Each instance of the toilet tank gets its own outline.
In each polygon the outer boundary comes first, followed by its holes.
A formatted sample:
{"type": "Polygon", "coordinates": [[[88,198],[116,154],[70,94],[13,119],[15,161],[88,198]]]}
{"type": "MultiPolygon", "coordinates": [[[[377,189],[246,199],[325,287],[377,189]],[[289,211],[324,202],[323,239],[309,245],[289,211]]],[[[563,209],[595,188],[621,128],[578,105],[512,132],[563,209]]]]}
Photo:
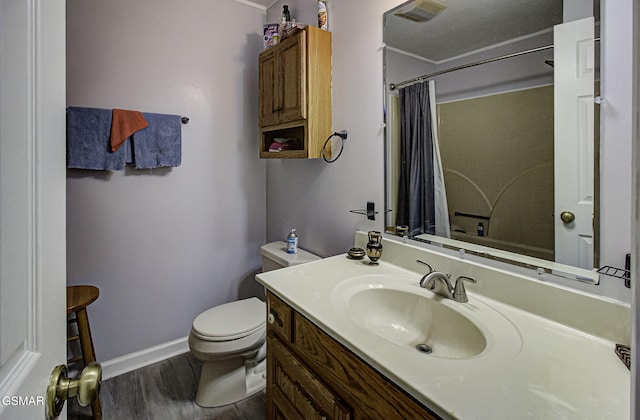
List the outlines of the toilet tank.
{"type": "Polygon", "coordinates": [[[286,251],[286,243],[282,241],[278,241],[274,242],[268,243],[261,247],[262,267],[262,271],[265,272],[291,266],[318,260],[320,260],[320,257],[300,248],[296,254],[288,254],[286,251]]]}

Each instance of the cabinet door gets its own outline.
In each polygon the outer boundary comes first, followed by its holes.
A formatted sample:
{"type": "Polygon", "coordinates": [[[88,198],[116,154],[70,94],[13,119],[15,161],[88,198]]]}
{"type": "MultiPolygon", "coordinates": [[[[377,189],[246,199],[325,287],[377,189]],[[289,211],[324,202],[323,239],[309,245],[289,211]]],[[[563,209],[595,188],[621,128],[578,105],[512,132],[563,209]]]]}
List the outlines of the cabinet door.
{"type": "Polygon", "coordinates": [[[279,63],[278,63],[280,75],[279,86],[280,105],[279,122],[281,123],[299,120],[306,117],[306,33],[302,31],[295,35],[286,39],[279,47],[279,63]]]}
{"type": "Polygon", "coordinates": [[[319,378],[343,397],[345,404],[349,404],[355,410],[354,417],[385,420],[394,419],[411,419],[434,420],[439,419],[393,384],[383,375],[363,362],[362,360],[307,319],[295,312],[293,316],[294,320],[294,329],[292,333],[295,338],[294,345],[296,352],[304,357],[304,362],[308,370],[316,373],[319,378]]]}
{"type": "Polygon", "coordinates": [[[277,48],[271,48],[260,55],[259,62],[259,125],[262,127],[276,124],[278,121],[279,103],[278,90],[278,80],[279,78],[277,61],[277,48]]]}
{"type": "Polygon", "coordinates": [[[351,409],[347,406],[295,356],[288,349],[280,340],[269,334],[267,341],[268,345],[267,362],[267,407],[269,419],[282,419],[295,420],[299,419],[312,420],[349,420],[353,419],[351,409]]]}

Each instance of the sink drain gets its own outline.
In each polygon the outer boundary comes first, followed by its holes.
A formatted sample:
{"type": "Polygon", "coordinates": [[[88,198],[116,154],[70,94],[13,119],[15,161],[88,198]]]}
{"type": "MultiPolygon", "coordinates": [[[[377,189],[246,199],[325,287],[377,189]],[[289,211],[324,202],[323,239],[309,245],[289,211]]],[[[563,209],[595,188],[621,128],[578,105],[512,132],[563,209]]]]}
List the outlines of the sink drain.
{"type": "Polygon", "coordinates": [[[419,352],[427,354],[431,354],[433,350],[432,350],[431,346],[430,346],[426,344],[422,343],[417,345],[416,344],[416,348],[419,352]]]}

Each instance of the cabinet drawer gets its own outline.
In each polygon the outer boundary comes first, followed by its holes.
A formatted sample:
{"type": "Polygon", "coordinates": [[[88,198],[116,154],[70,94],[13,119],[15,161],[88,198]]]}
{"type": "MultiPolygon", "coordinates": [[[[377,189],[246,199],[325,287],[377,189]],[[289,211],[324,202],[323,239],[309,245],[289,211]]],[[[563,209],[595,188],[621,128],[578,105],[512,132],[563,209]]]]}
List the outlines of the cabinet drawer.
{"type": "Polygon", "coordinates": [[[314,419],[319,420],[333,419],[340,420],[349,420],[353,418],[350,408],[343,403],[336,394],[323,383],[295,356],[276,338],[269,338],[268,382],[269,388],[267,392],[271,394],[273,401],[274,418],[301,419],[310,420],[314,419]]]}
{"type": "Polygon", "coordinates": [[[268,292],[267,297],[267,330],[276,334],[289,343],[292,341],[292,308],[274,295],[268,292]]]}

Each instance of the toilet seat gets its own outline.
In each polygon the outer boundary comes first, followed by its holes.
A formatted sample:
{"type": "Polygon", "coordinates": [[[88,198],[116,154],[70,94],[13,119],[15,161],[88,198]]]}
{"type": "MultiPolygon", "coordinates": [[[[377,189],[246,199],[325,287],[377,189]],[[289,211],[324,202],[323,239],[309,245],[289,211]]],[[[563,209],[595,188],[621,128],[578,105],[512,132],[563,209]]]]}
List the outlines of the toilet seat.
{"type": "Polygon", "coordinates": [[[265,303],[254,297],[247,299],[231,302],[211,308],[197,316],[193,322],[192,333],[201,340],[212,341],[226,341],[239,339],[256,333],[266,328],[265,324],[266,314],[266,307],[265,303]]]}

